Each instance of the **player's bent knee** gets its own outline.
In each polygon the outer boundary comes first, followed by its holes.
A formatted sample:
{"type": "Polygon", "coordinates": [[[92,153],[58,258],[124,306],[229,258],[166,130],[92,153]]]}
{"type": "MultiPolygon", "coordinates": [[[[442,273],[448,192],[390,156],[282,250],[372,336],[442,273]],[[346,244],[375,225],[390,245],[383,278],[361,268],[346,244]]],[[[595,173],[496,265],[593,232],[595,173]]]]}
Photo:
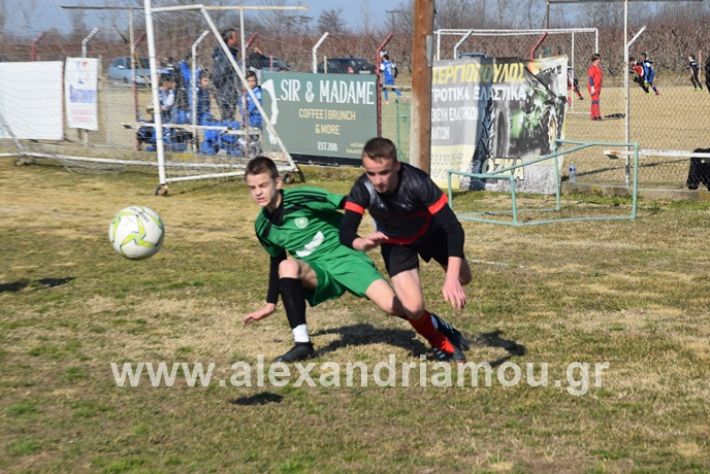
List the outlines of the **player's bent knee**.
{"type": "Polygon", "coordinates": [[[299,271],[299,267],[297,262],[293,259],[289,258],[280,262],[279,267],[279,278],[294,278],[298,277],[299,271]]]}

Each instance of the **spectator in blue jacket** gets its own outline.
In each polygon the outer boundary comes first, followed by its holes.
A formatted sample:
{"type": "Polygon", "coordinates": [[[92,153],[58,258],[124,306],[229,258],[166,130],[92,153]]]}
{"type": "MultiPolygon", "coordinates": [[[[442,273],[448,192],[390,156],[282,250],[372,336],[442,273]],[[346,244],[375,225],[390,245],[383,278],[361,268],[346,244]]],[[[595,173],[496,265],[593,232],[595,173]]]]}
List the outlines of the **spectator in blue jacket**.
{"type": "MultiPolygon", "coordinates": [[[[242,104],[246,104],[246,108],[241,111],[244,118],[244,129],[249,134],[239,141],[243,149],[243,155],[251,158],[261,154],[260,137],[261,139],[261,131],[263,127],[263,118],[250,94],[244,90],[242,104]],[[252,133],[254,129],[259,129],[256,133],[252,133]]],[[[263,95],[261,87],[258,83],[258,78],[256,72],[249,70],[246,75],[247,87],[250,88],[260,106],[263,102],[263,95]]]]}

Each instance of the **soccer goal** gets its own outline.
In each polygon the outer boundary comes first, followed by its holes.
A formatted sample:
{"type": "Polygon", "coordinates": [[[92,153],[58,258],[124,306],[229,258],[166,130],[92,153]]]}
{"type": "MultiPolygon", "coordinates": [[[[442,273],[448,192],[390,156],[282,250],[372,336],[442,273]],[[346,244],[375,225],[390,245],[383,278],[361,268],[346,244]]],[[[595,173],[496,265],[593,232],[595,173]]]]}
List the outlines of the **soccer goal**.
{"type": "MultiPolygon", "coordinates": [[[[162,7],[153,7],[151,0],[144,0],[151,83],[151,91],[153,118],[152,123],[142,123],[141,126],[164,132],[154,133],[159,175],[159,193],[167,187],[167,183],[242,175],[247,160],[257,155],[266,155],[272,157],[282,171],[289,172],[295,171],[296,167],[291,156],[261,104],[262,99],[255,88],[248,86],[246,60],[246,41],[244,25],[244,10],[297,9],[304,7],[233,6],[210,7],[199,4],[162,7]],[[165,90],[162,84],[166,75],[164,71],[165,65],[159,64],[158,57],[165,57],[165,48],[169,50],[175,46],[164,41],[159,42],[154,26],[155,15],[170,15],[173,28],[194,30],[196,23],[205,28],[191,45],[192,59],[189,70],[182,60],[178,65],[170,64],[173,69],[168,87],[175,87],[175,82],[182,82],[188,98],[187,103],[193,113],[189,123],[174,123],[187,121],[174,112],[168,115],[160,112],[165,108],[164,100],[165,90]],[[169,174],[165,164],[171,141],[177,141],[178,133],[189,129],[191,136],[187,139],[194,143],[201,143],[197,151],[210,155],[226,155],[232,158],[230,163],[217,165],[208,172],[169,174]],[[212,53],[213,67],[222,69],[227,79],[214,85],[221,116],[219,120],[213,116],[210,101],[210,88],[207,84],[209,77],[203,67],[197,64],[197,47],[209,34],[216,43],[212,53]],[[209,10],[222,11],[239,11],[240,25],[241,65],[225,41],[230,33],[220,32],[210,14],[209,10]],[[208,110],[198,118],[198,94],[204,91],[208,110]]],[[[178,107],[177,97],[173,107],[178,107]]]]}
{"type": "MultiPolygon", "coordinates": [[[[475,222],[514,226],[522,226],[570,222],[613,220],[634,220],[637,215],[639,144],[596,141],[557,140],[560,149],[551,153],[487,173],[471,173],[448,169],[448,192],[450,205],[460,219],[475,222]],[[545,162],[552,163],[555,187],[552,195],[522,193],[518,191],[520,177],[525,175],[524,170],[545,162]],[[613,150],[616,153],[628,153],[631,157],[629,168],[631,182],[629,188],[620,181],[625,165],[616,162],[602,170],[596,161],[613,150]],[[454,179],[474,179],[493,184],[498,192],[463,192],[454,190],[454,179]],[[575,191],[598,196],[596,198],[580,200],[574,197],[575,191]],[[570,168],[568,177],[559,172],[563,160],[570,168]],[[562,197],[563,185],[572,196],[562,197]],[[613,187],[618,191],[616,195],[608,193],[613,187]]],[[[612,156],[601,159],[614,159],[612,156]]]]}
{"type": "Polygon", "coordinates": [[[246,85],[246,57],[245,11],[302,10],[306,7],[222,6],[188,5],[156,8],[153,1],[145,0],[141,6],[65,6],[49,3],[36,6],[47,20],[47,30],[41,32],[16,30],[4,32],[0,56],[0,156],[16,157],[20,163],[58,164],[73,172],[98,173],[133,171],[158,173],[158,193],[166,193],[168,183],[241,176],[248,160],[258,154],[272,157],[283,176],[292,177],[297,168],[257,97],[246,85]],[[233,117],[225,119],[217,102],[218,89],[210,82],[216,56],[221,51],[234,88],[233,117]],[[227,51],[220,27],[231,26],[241,40],[242,49],[239,62],[227,51]],[[66,31],[66,14],[72,18],[70,30],[66,31]]]}

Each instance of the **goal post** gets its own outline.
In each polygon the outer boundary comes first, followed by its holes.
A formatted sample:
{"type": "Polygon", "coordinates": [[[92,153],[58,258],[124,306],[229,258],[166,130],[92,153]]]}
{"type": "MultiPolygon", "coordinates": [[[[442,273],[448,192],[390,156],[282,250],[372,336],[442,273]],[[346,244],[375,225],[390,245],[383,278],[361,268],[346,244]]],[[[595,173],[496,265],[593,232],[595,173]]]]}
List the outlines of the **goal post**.
{"type": "MultiPolygon", "coordinates": [[[[638,190],[639,148],[637,143],[593,141],[558,140],[559,149],[551,153],[487,173],[471,173],[458,170],[448,170],[448,197],[452,208],[460,220],[517,227],[565,222],[583,222],[617,220],[634,220],[637,216],[638,190]],[[563,203],[562,196],[563,177],[559,170],[560,161],[573,155],[578,155],[574,161],[579,164],[599,156],[599,153],[581,154],[584,150],[596,149],[613,146],[613,150],[605,149],[603,153],[627,154],[630,158],[631,187],[619,187],[625,196],[630,196],[631,202],[627,207],[617,203],[609,206],[597,205],[585,207],[576,201],[569,204],[563,203]],[[516,177],[517,171],[547,161],[553,161],[554,177],[555,184],[554,197],[543,195],[521,195],[516,177]],[[498,194],[510,194],[509,208],[499,199],[475,200],[460,204],[466,198],[460,195],[457,199],[454,193],[454,176],[505,183],[507,190],[498,194]],[[476,208],[476,204],[485,206],[476,208]]],[[[595,174],[594,166],[580,167],[590,174],[595,174]]],[[[576,190],[577,183],[565,178],[569,186],[576,190]]]]}
{"type": "MultiPolygon", "coordinates": [[[[241,84],[246,85],[246,50],[244,28],[244,11],[249,9],[254,10],[285,9],[304,9],[302,7],[235,6],[209,7],[201,4],[191,5],[180,5],[164,7],[152,7],[152,0],[143,0],[146,19],[146,30],[149,54],[153,111],[153,127],[157,130],[170,129],[172,124],[163,124],[160,109],[156,39],[154,28],[154,15],[194,11],[199,13],[206,25],[207,31],[211,32],[214,39],[228,61],[229,65],[236,74],[241,84]],[[238,64],[219,31],[208,10],[235,10],[239,12],[242,53],[242,65],[238,64]]],[[[245,163],[234,163],[232,170],[175,176],[168,176],[165,165],[166,148],[163,133],[155,132],[156,149],[159,172],[158,194],[167,190],[167,183],[243,175],[245,163]]],[[[261,115],[269,140],[275,144],[276,149],[270,153],[280,165],[280,170],[284,172],[292,172],[297,169],[295,163],[261,104],[261,100],[249,86],[243,89],[261,115]]],[[[230,134],[245,142],[252,136],[257,135],[263,147],[266,142],[261,130],[251,127],[248,118],[245,118],[238,130],[232,130],[230,134]]],[[[197,70],[194,63],[196,54],[195,43],[200,43],[205,36],[203,31],[192,46],[193,60],[192,71],[197,70]]],[[[194,136],[207,127],[196,127],[194,115],[191,124],[180,128],[190,127],[194,136]]],[[[197,79],[196,73],[192,78],[191,86],[194,90],[197,79]]],[[[246,151],[246,146],[243,158],[252,157],[246,151]]]]}

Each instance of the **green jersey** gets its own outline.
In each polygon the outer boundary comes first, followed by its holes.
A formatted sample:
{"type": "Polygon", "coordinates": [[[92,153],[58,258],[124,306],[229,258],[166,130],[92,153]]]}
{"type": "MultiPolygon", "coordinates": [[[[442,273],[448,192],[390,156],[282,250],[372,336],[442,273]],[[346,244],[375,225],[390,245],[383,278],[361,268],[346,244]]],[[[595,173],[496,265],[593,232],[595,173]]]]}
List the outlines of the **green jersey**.
{"type": "MultiPolygon", "coordinates": [[[[341,296],[346,290],[363,298],[372,283],[383,278],[372,261],[365,253],[356,251],[340,243],[339,228],[343,215],[337,210],[343,207],[345,196],[330,193],[320,188],[304,187],[282,191],[282,204],[272,213],[263,209],[257,218],[255,226],[257,236],[262,246],[272,258],[272,264],[287,251],[295,258],[307,262],[316,274],[317,286],[314,290],[304,289],[305,297],[312,307],[321,302],[341,296]]],[[[276,303],[278,283],[274,280],[276,276],[272,273],[270,277],[267,301],[276,303]],[[269,301],[269,293],[274,298],[269,301]]]]}
{"type": "Polygon", "coordinates": [[[342,208],[345,197],[341,195],[330,193],[322,189],[313,187],[282,190],[282,203],[272,214],[264,208],[257,218],[255,225],[256,234],[261,244],[270,256],[277,257],[284,249],[295,258],[307,261],[314,259],[328,258],[328,253],[340,247],[339,230],[342,214],[336,210],[342,208]]]}

